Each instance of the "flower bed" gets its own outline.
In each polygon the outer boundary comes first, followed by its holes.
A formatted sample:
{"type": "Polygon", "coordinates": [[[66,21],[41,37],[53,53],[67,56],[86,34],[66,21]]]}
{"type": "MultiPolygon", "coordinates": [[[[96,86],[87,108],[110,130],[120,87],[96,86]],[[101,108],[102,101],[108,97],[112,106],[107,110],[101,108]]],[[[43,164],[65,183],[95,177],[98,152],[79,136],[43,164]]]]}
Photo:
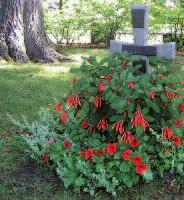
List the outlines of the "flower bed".
{"type": "Polygon", "coordinates": [[[50,112],[42,112],[40,121],[33,123],[33,125],[23,127],[30,133],[23,136],[29,147],[29,152],[34,159],[57,171],[66,188],[73,187],[76,192],[82,191],[89,192],[92,196],[98,191],[103,189],[115,196],[118,190],[125,187],[131,187],[143,180],[150,181],[157,176],[163,177],[167,172],[183,175],[184,163],[183,131],[184,109],[184,82],[177,77],[176,71],[179,71],[170,62],[153,58],[151,60],[153,71],[149,74],[141,74],[138,70],[139,66],[135,68],[132,67],[132,61],[137,57],[132,57],[126,54],[118,55],[112,59],[104,59],[98,62],[93,58],[85,60],[81,67],[81,74],[82,78],[78,80],[74,77],[69,94],[49,108],[50,112]]]}

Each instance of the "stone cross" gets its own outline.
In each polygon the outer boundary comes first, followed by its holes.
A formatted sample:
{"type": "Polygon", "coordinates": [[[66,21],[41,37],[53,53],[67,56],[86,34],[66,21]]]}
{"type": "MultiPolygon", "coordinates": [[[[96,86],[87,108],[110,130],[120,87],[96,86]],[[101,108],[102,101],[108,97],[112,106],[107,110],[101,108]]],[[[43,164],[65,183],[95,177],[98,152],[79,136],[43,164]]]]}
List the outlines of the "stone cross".
{"type": "Polygon", "coordinates": [[[143,66],[139,69],[142,73],[147,73],[150,71],[149,64],[149,56],[153,56],[162,57],[166,59],[174,59],[176,54],[176,46],[175,42],[166,43],[150,45],[147,44],[148,37],[149,13],[149,8],[147,5],[143,4],[138,4],[133,6],[131,10],[132,20],[133,32],[134,40],[134,44],[128,43],[118,40],[111,40],[110,43],[110,49],[111,55],[114,53],[120,53],[127,52],[133,55],[139,55],[141,59],[139,61],[135,61],[133,62],[133,66],[139,65],[143,66]]]}

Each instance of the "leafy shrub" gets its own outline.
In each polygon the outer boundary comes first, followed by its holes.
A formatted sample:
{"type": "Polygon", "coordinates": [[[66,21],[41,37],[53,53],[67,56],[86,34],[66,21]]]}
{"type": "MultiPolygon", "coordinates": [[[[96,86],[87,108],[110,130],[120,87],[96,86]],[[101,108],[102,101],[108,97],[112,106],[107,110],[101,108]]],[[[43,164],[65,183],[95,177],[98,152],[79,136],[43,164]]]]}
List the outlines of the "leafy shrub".
{"type": "Polygon", "coordinates": [[[76,192],[83,191],[88,192],[93,196],[98,190],[103,189],[115,196],[118,190],[124,187],[131,187],[142,180],[149,181],[158,175],[162,177],[168,172],[183,175],[184,163],[183,131],[184,109],[184,98],[183,83],[175,72],[180,70],[173,66],[171,62],[166,61],[155,58],[151,59],[152,72],[149,74],[142,74],[138,70],[140,66],[132,67],[132,61],[138,58],[125,54],[116,56],[111,59],[106,58],[98,62],[95,58],[85,59],[81,67],[81,80],[73,79],[71,89],[68,96],[66,96],[60,101],[50,108],[50,118],[56,121],[45,126],[45,133],[43,126],[29,131],[33,134],[27,134],[24,138],[29,145],[32,144],[39,147],[40,153],[37,148],[30,148],[37,159],[56,170],[66,188],[73,187],[76,192]]]}

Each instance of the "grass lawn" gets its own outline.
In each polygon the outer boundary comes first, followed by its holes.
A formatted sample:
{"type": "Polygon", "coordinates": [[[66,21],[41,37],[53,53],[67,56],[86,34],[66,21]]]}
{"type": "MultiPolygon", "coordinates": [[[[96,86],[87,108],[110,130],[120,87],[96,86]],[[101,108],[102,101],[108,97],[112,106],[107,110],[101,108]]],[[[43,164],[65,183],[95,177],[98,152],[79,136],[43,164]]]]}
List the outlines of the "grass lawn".
{"type": "MultiPolygon", "coordinates": [[[[15,134],[16,129],[9,118],[8,114],[19,120],[24,114],[30,122],[37,118],[40,107],[46,107],[53,97],[61,98],[66,93],[72,78],[77,74],[81,61],[80,56],[97,55],[98,58],[108,55],[108,50],[84,49],[69,49],[68,54],[77,62],[69,63],[64,63],[56,65],[51,65],[31,64],[21,65],[10,63],[0,63],[0,200],[48,200],[71,200],[76,198],[80,200],[84,199],[94,199],[85,194],[77,195],[68,190],[64,190],[62,185],[55,175],[30,160],[29,156],[25,151],[25,146],[16,133],[15,134]]],[[[132,190],[123,191],[117,199],[169,199],[182,199],[182,191],[178,189],[184,182],[184,180],[178,178],[177,180],[174,179],[170,185],[170,182],[164,183],[159,180],[157,180],[149,184],[141,184],[132,190]]],[[[176,64],[184,67],[184,57],[178,56],[176,60],[176,64]]],[[[101,194],[98,199],[111,199],[113,198],[105,195],[107,194],[101,194]]]]}

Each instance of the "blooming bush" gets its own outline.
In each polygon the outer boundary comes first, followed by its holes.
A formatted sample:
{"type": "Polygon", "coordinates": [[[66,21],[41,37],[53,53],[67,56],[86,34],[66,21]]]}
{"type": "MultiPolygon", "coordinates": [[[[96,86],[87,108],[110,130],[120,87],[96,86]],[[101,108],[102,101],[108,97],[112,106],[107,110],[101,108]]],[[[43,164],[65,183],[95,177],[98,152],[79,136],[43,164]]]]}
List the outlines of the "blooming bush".
{"type": "Polygon", "coordinates": [[[51,135],[44,138],[44,143],[42,143],[41,137],[38,133],[33,135],[27,134],[24,138],[29,144],[32,143],[31,149],[33,157],[49,166],[57,171],[66,188],[72,186],[77,193],[82,190],[93,195],[100,189],[104,189],[108,192],[115,196],[118,190],[125,187],[131,187],[142,180],[149,181],[158,175],[162,177],[168,172],[183,175],[184,163],[184,148],[183,143],[184,139],[183,132],[184,128],[183,124],[184,120],[184,83],[177,75],[178,69],[173,66],[171,62],[155,58],[151,59],[152,72],[149,74],[142,74],[139,70],[140,66],[132,67],[132,61],[138,58],[125,54],[116,56],[111,59],[104,59],[99,62],[94,58],[89,59],[85,59],[81,67],[81,74],[82,78],[72,80],[71,89],[68,96],[57,102],[50,109],[51,114],[56,121],[51,123],[54,127],[47,125],[47,134],[50,128],[51,135]],[[45,143],[45,138],[47,138],[47,143],[45,143]]]}

